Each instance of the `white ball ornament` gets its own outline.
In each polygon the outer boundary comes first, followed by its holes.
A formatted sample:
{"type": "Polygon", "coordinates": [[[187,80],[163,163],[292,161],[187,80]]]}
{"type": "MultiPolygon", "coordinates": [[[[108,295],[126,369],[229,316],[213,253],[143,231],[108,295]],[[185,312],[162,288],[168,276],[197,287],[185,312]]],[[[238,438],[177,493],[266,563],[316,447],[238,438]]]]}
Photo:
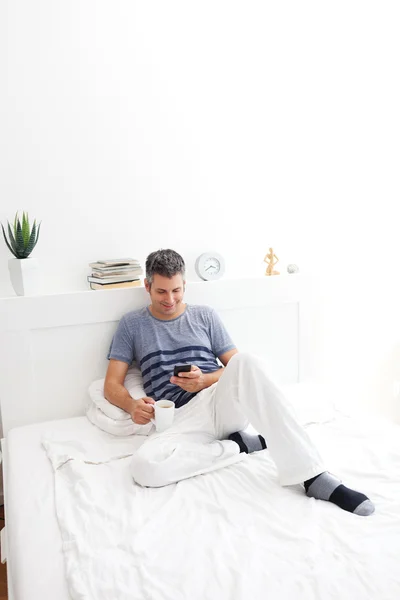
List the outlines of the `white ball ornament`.
{"type": "Polygon", "coordinates": [[[299,267],[295,264],[289,264],[287,267],[287,272],[290,274],[294,274],[299,272],[299,267]]]}

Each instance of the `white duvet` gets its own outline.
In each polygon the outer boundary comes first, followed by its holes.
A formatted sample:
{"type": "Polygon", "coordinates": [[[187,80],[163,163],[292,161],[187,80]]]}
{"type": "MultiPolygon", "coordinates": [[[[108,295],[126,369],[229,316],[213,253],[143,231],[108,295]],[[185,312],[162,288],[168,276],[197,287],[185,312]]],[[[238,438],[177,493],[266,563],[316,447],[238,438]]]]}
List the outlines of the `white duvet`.
{"type": "Polygon", "coordinates": [[[278,600],[398,600],[400,592],[400,427],[383,422],[369,421],[360,422],[338,415],[334,420],[307,428],[326,458],[329,468],[349,485],[368,494],[376,505],[376,513],[369,517],[359,517],[346,512],[329,503],[307,498],[301,486],[282,488],[277,481],[276,471],[267,450],[244,457],[242,462],[159,489],[141,488],[132,481],[129,471],[130,456],[133,452],[132,440],[122,439],[99,443],[46,440],[44,445],[54,468],[57,515],[62,536],[68,586],[72,600],[246,600],[262,598],[278,600]]]}

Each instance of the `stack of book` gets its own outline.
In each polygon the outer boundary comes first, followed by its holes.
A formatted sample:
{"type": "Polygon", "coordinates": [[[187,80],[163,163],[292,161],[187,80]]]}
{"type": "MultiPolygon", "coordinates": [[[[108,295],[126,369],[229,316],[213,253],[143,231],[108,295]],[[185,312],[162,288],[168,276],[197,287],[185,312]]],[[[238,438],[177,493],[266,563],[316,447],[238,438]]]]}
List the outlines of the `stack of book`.
{"type": "Polygon", "coordinates": [[[89,264],[92,270],[91,276],[87,277],[91,289],[96,290],[105,289],[128,288],[142,285],[141,284],[140,276],[143,272],[138,260],[130,258],[124,259],[113,259],[101,260],[89,264]]]}

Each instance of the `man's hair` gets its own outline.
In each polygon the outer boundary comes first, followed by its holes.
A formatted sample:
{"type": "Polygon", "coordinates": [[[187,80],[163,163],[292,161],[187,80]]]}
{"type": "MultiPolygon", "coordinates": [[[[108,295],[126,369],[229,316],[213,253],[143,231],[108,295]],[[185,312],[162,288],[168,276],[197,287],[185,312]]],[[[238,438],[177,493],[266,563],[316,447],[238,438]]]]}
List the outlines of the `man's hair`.
{"type": "Polygon", "coordinates": [[[170,278],[177,274],[181,274],[184,280],[185,276],[185,264],[183,259],[176,251],[169,249],[160,249],[148,255],[146,262],[146,278],[148,283],[152,285],[154,273],[170,278]]]}

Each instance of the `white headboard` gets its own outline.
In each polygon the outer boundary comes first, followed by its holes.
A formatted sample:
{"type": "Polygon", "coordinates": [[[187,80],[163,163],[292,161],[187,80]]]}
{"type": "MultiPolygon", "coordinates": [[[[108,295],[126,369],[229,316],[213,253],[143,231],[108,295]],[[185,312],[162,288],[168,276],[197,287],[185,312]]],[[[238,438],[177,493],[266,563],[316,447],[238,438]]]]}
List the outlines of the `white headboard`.
{"type": "MultiPolygon", "coordinates": [[[[0,299],[0,399],[4,435],[13,427],[41,421],[84,415],[88,386],[94,380],[104,377],[108,363],[106,355],[119,319],[127,312],[148,304],[148,296],[144,288],[92,291],[32,297],[16,297],[0,299]]],[[[213,282],[196,282],[187,284],[185,299],[189,304],[207,304],[213,306],[221,316],[239,350],[250,351],[268,358],[274,378],[281,383],[291,383],[313,377],[314,362],[312,349],[314,322],[311,280],[299,274],[242,280],[224,280],[213,282]]]]}

